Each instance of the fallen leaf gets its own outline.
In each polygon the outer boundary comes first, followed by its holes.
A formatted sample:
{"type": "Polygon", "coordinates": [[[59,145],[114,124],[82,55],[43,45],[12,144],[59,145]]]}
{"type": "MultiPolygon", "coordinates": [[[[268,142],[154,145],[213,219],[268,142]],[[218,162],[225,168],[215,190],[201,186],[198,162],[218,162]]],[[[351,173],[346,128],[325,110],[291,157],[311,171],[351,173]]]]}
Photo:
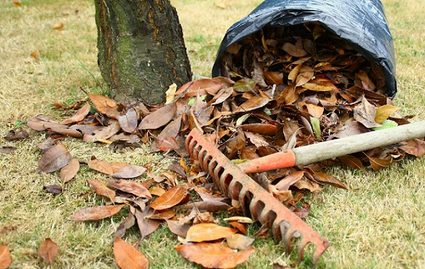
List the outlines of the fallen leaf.
{"type": "Polygon", "coordinates": [[[92,134],[84,134],[83,139],[83,141],[88,142],[98,142],[109,143],[111,142],[106,139],[108,139],[115,135],[121,130],[121,126],[119,125],[118,121],[112,120],[114,121],[110,121],[109,125],[105,127],[102,127],[96,130],[94,130],[92,134]]]}
{"type": "Polygon", "coordinates": [[[46,151],[41,158],[38,163],[38,167],[40,171],[48,173],[54,172],[62,168],[68,164],[71,161],[72,157],[71,155],[65,147],[61,144],[57,144],[46,151]]]}
{"type": "Polygon", "coordinates": [[[297,64],[299,65],[295,66],[288,75],[288,80],[292,81],[293,82],[295,81],[297,77],[302,66],[302,64],[297,64]]]}
{"type": "Polygon", "coordinates": [[[340,161],[349,167],[355,169],[362,169],[364,168],[363,164],[360,159],[357,158],[351,155],[346,155],[338,158],[340,161]]]}
{"type": "Polygon", "coordinates": [[[268,104],[271,100],[272,99],[268,96],[264,94],[259,94],[261,95],[255,96],[253,97],[248,100],[239,106],[239,107],[236,112],[247,112],[261,108],[268,104]]]}
{"type": "Polygon", "coordinates": [[[245,235],[247,235],[248,231],[247,226],[246,228],[245,224],[235,221],[231,221],[230,220],[229,225],[237,230],[241,233],[245,235]]]}
{"type": "Polygon", "coordinates": [[[234,91],[232,87],[228,87],[230,88],[225,88],[221,90],[217,93],[212,100],[214,102],[210,105],[217,105],[222,103],[228,99],[233,93],[233,91],[234,91]]]}
{"type": "Polygon", "coordinates": [[[321,191],[321,187],[316,183],[312,181],[307,179],[305,178],[306,177],[302,178],[294,184],[295,187],[301,190],[303,189],[307,190],[311,192],[316,192],[321,191]]]}
{"type": "Polygon", "coordinates": [[[60,22],[56,23],[52,26],[52,29],[56,30],[61,31],[64,29],[64,23],[60,22]]]}
{"type": "Polygon", "coordinates": [[[120,269],[145,269],[149,268],[149,262],[145,256],[138,250],[133,246],[124,241],[120,237],[116,237],[114,241],[113,250],[115,261],[120,269]]]}
{"type": "Polygon", "coordinates": [[[412,140],[400,143],[403,145],[399,148],[408,154],[419,158],[425,156],[425,140],[415,139],[413,140],[412,140]]]}
{"type": "Polygon", "coordinates": [[[315,135],[316,139],[319,140],[322,138],[322,133],[320,124],[320,120],[319,119],[314,117],[310,117],[311,126],[315,135]]]}
{"type": "Polygon", "coordinates": [[[249,132],[244,132],[245,136],[250,140],[252,144],[254,144],[257,148],[260,147],[264,146],[265,147],[269,146],[269,144],[264,137],[258,134],[253,133],[249,132]]]}
{"type": "Polygon", "coordinates": [[[59,248],[57,244],[51,239],[50,238],[46,238],[41,244],[39,249],[38,252],[39,257],[41,257],[45,263],[50,264],[52,264],[56,258],[59,253],[59,248]]]}
{"type": "Polygon", "coordinates": [[[187,190],[185,187],[181,186],[175,186],[167,191],[162,195],[154,200],[151,204],[151,207],[156,210],[162,210],[166,209],[171,208],[181,203],[187,196],[187,190]]]}
{"type": "Polygon", "coordinates": [[[324,107],[315,105],[313,104],[306,104],[307,109],[310,115],[314,117],[319,119],[323,114],[324,112],[324,107]]]}
{"type": "Polygon", "coordinates": [[[185,206],[188,208],[196,208],[201,211],[216,212],[225,211],[229,209],[230,207],[230,205],[224,202],[217,200],[210,199],[210,200],[195,202],[190,203],[185,206]]]}
{"type": "Polygon", "coordinates": [[[346,190],[348,189],[347,185],[334,177],[328,174],[323,172],[315,171],[314,174],[314,179],[320,183],[325,184],[329,184],[339,188],[346,189],[346,190]]]}
{"type": "Polygon", "coordinates": [[[375,84],[372,81],[369,77],[367,73],[363,71],[359,71],[359,72],[355,74],[356,78],[360,80],[363,88],[369,91],[374,91],[376,88],[375,84]]]}
{"type": "Polygon", "coordinates": [[[40,59],[40,52],[37,48],[36,50],[32,51],[30,55],[31,57],[32,58],[37,61],[40,59]]]}
{"type": "Polygon", "coordinates": [[[142,167],[143,166],[131,165],[127,165],[120,168],[113,173],[112,176],[116,178],[128,179],[132,179],[140,176],[146,172],[146,168],[142,167]]]}
{"type": "Polygon", "coordinates": [[[7,154],[13,154],[17,149],[16,147],[8,146],[4,146],[0,147],[0,153],[7,154]]]}
{"type": "Polygon", "coordinates": [[[290,174],[278,182],[275,186],[277,190],[281,191],[285,191],[289,190],[289,188],[297,182],[301,180],[304,176],[304,171],[297,171],[290,174]]]}
{"type": "Polygon", "coordinates": [[[121,115],[118,111],[118,104],[113,100],[105,96],[93,94],[89,94],[89,98],[90,100],[93,104],[95,108],[98,112],[106,115],[109,117],[116,119],[121,115]]]}
{"type": "Polygon", "coordinates": [[[374,131],[376,131],[383,130],[393,128],[399,126],[397,122],[390,120],[384,120],[386,121],[382,122],[381,126],[379,126],[371,129],[374,131]]]}
{"type": "Polygon", "coordinates": [[[270,124],[265,124],[260,123],[256,124],[245,124],[240,126],[242,130],[258,134],[271,136],[276,135],[278,131],[278,127],[276,125],[270,124]]]}
{"type": "Polygon", "coordinates": [[[251,218],[239,216],[232,216],[234,217],[224,218],[223,221],[229,222],[233,222],[235,221],[240,223],[251,224],[254,222],[251,218]]]}
{"type": "Polygon", "coordinates": [[[156,186],[152,187],[149,190],[149,192],[153,195],[159,196],[163,195],[166,191],[163,188],[156,186]]]}
{"type": "Polygon", "coordinates": [[[104,206],[100,206],[85,208],[79,210],[73,214],[72,219],[75,221],[94,221],[99,220],[110,217],[116,214],[125,206],[125,204],[123,205],[116,205],[104,206]]]}
{"type": "Polygon", "coordinates": [[[96,194],[103,196],[110,199],[110,201],[114,201],[116,196],[115,191],[107,187],[105,183],[99,180],[95,180],[88,180],[88,182],[92,190],[95,191],[96,194]]]}
{"type": "Polygon", "coordinates": [[[344,125],[334,136],[337,138],[342,138],[350,136],[355,135],[361,134],[369,131],[368,129],[358,122],[357,121],[353,121],[349,123],[344,125]]]}
{"type": "Polygon", "coordinates": [[[179,146],[176,140],[176,138],[178,135],[181,128],[181,124],[182,118],[183,117],[179,116],[168,124],[161,132],[158,136],[156,142],[156,147],[160,150],[165,152],[170,150],[174,150],[179,148],[179,146]],[[171,143],[169,142],[172,141],[171,143]]]}
{"type": "Polygon", "coordinates": [[[126,114],[118,117],[118,121],[123,131],[127,132],[128,133],[132,133],[137,129],[138,123],[138,119],[139,117],[136,110],[133,108],[129,108],[131,109],[127,110],[126,114]]]}
{"type": "Polygon", "coordinates": [[[110,188],[122,191],[128,193],[133,194],[138,197],[141,197],[151,199],[152,197],[148,189],[147,189],[141,184],[137,182],[125,180],[109,180],[107,186],[110,188]]]}
{"type": "Polygon", "coordinates": [[[174,220],[166,219],[167,224],[170,231],[180,237],[184,238],[188,235],[187,234],[188,229],[189,231],[190,225],[177,220],[174,220]]]}
{"type": "Polygon", "coordinates": [[[225,238],[228,246],[233,249],[241,250],[245,250],[249,248],[253,243],[255,240],[255,239],[248,237],[244,235],[238,234],[234,234],[225,238]]]}
{"type": "Polygon", "coordinates": [[[376,109],[375,122],[383,124],[382,123],[385,121],[393,114],[400,109],[392,105],[383,105],[385,106],[381,106],[376,109]]]}
{"type": "Polygon", "coordinates": [[[165,106],[155,111],[143,118],[139,126],[138,125],[138,129],[143,130],[157,129],[165,125],[171,121],[174,117],[176,110],[177,107],[175,103],[170,104],[166,105],[165,106]]]}
{"type": "Polygon", "coordinates": [[[196,242],[213,241],[219,239],[225,238],[232,235],[236,233],[234,229],[227,227],[220,226],[216,224],[212,223],[203,223],[195,225],[194,225],[188,230],[186,240],[189,242],[196,242]]]}
{"type": "Polygon", "coordinates": [[[146,207],[143,211],[141,211],[137,209],[135,215],[141,236],[142,240],[143,239],[158,229],[161,223],[160,221],[150,219],[149,216],[153,215],[153,211],[150,207],[146,207]]]}
{"type": "Polygon", "coordinates": [[[78,160],[74,158],[65,166],[60,170],[60,177],[64,183],[66,183],[73,179],[76,175],[78,172],[80,168],[80,164],[78,160]]]}
{"type": "Polygon", "coordinates": [[[321,79],[316,79],[304,84],[303,87],[304,88],[311,91],[322,92],[337,91],[338,89],[332,82],[331,80],[320,78],[321,79]]]}
{"type": "Polygon", "coordinates": [[[114,234],[114,238],[119,237],[123,237],[128,229],[132,228],[136,223],[136,219],[134,215],[130,212],[129,211],[129,215],[121,222],[116,231],[114,234]]]}
{"type": "Polygon", "coordinates": [[[190,244],[180,245],[176,247],[177,252],[185,258],[190,261],[198,264],[204,267],[209,268],[233,268],[246,261],[253,252],[254,254],[254,249],[250,248],[246,250],[237,252],[221,243],[197,243],[195,244],[190,244]]]}
{"type": "Polygon", "coordinates": [[[182,86],[177,90],[176,95],[180,96],[184,96],[184,98],[188,98],[193,97],[200,95],[204,95],[208,93],[214,95],[223,88],[232,86],[234,82],[226,77],[217,77],[210,79],[201,79],[193,81],[187,83],[182,86]]]}
{"type": "Polygon", "coordinates": [[[49,130],[52,132],[76,138],[81,138],[83,134],[76,130],[70,129],[69,129],[67,125],[60,124],[51,120],[47,117],[43,115],[39,115],[37,116],[32,118],[28,121],[27,125],[32,129],[38,131],[42,131],[49,130]]]}
{"type": "Polygon", "coordinates": [[[173,103],[175,100],[176,93],[177,89],[177,85],[174,83],[173,84],[169,86],[168,90],[166,92],[166,100],[165,105],[173,103]]]}
{"type": "Polygon", "coordinates": [[[146,172],[146,168],[142,167],[143,166],[131,165],[126,163],[118,162],[113,162],[111,163],[93,158],[93,159],[89,160],[88,164],[89,168],[105,174],[110,175],[117,178],[129,179],[138,177],[146,172]]]}
{"type": "Polygon", "coordinates": [[[47,185],[43,186],[43,189],[47,192],[52,194],[55,195],[61,194],[63,191],[63,190],[62,186],[55,184],[51,185],[47,185]]]}
{"type": "Polygon", "coordinates": [[[379,126],[379,124],[375,122],[376,112],[376,107],[369,103],[365,97],[363,96],[362,98],[362,102],[354,108],[354,119],[364,125],[365,127],[370,129],[379,126]]]}
{"type": "Polygon", "coordinates": [[[368,156],[366,153],[366,155],[370,162],[371,166],[371,168],[375,171],[380,170],[384,168],[386,168],[390,166],[392,162],[392,159],[385,159],[368,156]]]}
{"type": "MultiPolygon", "coordinates": [[[[21,7],[22,5],[22,4],[21,0],[12,0],[13,5],[16,7],[21,7]]],[[[1,265],[0,267],[1,269],[1,265]]]]}
{"type": "Polygon", "coordinates": [[[87,103],[77,111],[73,116],[62,121],[61,124],[63,124],[67,125],[79,122],[83,120],[89,113],[91,108],[89,103],[87,103]]]}
{"type": "Polygon", "coordinates": [[[22,129],[18,129],[14,130],[10,130],[4,138],[5,140],[10,141],[17,141],[27,139],[29,136],[28,132],[22,129]]]}
{"type": "Polygon", "coordinates": [[[12,259],[8,246],[4,245],[0,245],[0,269],[7,269],[12,263],[12,259]]]}
{"type": "Polygon", "coordinates": [[[290,55],[296,57],[300,58],[306,56],[307,54],[307,53],[304,49],[299,46],[292,44],[288,42],[286,44],[285,42],[282,48],[282,49],[290,55]]]}

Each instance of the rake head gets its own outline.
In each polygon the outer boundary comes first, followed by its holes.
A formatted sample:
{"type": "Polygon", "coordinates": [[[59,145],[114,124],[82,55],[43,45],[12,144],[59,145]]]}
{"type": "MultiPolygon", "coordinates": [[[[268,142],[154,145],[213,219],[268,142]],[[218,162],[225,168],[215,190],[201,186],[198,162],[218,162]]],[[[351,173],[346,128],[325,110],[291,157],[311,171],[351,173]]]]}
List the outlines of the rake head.
{"type": "Polygon", "coordinates": [[[241,170],[238,166],[234,164],[198,131],[197,129],[193,129],[186,139],[186,149],[193,160],[197,160],[200,164],[201,168],[212,177],[216,186],[231,199],[239,200],[245,215],[250,217],[271,229],[274,239],[278,242],[283,241],[289,254],[296,239],[297,245],[298,256],[300,260],[304,260],[304,252],[308,244],[312,244],[315,248],[313,256],[313,262],[316,263],[320,257],[325,251],[329,245],[328,241],[322,237],[302,220],[250,177],[241,170]]]}

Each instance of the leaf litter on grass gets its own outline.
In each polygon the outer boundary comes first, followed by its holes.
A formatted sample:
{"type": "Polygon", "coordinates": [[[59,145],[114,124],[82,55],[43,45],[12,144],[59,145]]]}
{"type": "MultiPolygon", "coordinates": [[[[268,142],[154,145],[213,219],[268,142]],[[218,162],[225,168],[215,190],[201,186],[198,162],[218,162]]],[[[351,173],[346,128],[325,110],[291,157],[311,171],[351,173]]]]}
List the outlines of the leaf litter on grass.
{"type": "MultiPolygon", "coordinates": [[[[239,202],[223,196],[196,163],[188,165],[184,143],[185,135],[194,128],[198,129],[230,159],[237,163],[275,153],[283,150],[409,123],[408,117],[401,116],[391,100],[385,95],[386,87],[382,70],[350,46],[314,23],[282,29],[271,28],[254,34],[231,46],[222,58],[224,77],[191,81],[179,88],[169,87],[166,104],[148,106],[141,103],[121,104],[105,96],[90,94],[88,98],[94,109],[84,100],[67,107],[57,104],[58,109],[76,111],[60,123],[40,114],[28,121],[28,126],[33,130],[46,132],[52,136],[40,147],[44,153],[39,162],[40,170],[51,173],[59,170],[64,184],[73,178],[78,171],[80,161],[76,160],[58,140],[67,136],[121,148],[135,148],[140,142],[153,144],[153,151],[169,153],[180,158],[171,165],[168,171],[154,175],[151,165],[145,167],[118,161],[108,162],[92,157],[87,163],[89,168],[98,172],[104,178],[88,180],[88,184],[97,195],[107,198],[103,206],[83,208],[74,213],[72,219],[79,221],[94,221],[114,216],[127,206],[130,210],[115,232],[114,253],[118,265],[124,269],[128,259],[144,269],[148,262],[141,253],[121,239],[129,228],[137,225],[142,239],[154,232],[161,223],[166,223],[172,233],[177,235],[181,243],[176,249],[183,257],[204,267],[231,268],[247,260],[254,250],[251,246],[254,239],[246,236],[247,227],[254,221],[243,215],[239,202]],[[226,212],[232,216],[227,219],[228,226],[219,226],[216,212],[226,212]]],[[[419,157],[424,155],[425,142],[418,139],[390,146],[350,155],[312,165],[278,170],[251,176],[261,185],[296,214],[304,219],[309,216],[310,205],[304,198],[307,193],[320,191],[324,185],[332,185],[344,189],[349,189],[346,184],[326,173],[325,168],[335,164],[342,164],[358,170],[368,166],[375,170],[384,168],[408,155],[419,157]]],[[[269,231],[264,226],[256,233],[256,237],[263,237],[269,231]]]]}

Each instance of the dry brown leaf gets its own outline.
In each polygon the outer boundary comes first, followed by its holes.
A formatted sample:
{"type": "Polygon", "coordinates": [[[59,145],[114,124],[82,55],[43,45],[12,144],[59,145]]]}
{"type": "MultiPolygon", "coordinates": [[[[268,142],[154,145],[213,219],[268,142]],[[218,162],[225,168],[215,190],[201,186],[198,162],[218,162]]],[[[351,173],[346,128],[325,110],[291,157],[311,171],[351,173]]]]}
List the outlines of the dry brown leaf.
{"type": "Polygon", "coordinates": [[[357,77],[355,78],[360,80],[362,85],[361,86],[365,89],[369,91],[374,91],[376,88],[375,84],[372,81],[369,77],[367,73],[363,71],[359,71],[355,76],[357,77]]]}
{"type": "Polygon", "coordinates": [[[169,229],[170,231],[180,237],[184,238],[188,235],[187,234],[188,229],[189,231],[190,225],[177,220],[173,220],[167,219],[166,221],[169,229]]]}
{"type": "Polygon", "coordinates": [[[22,4],[21,0],[12,0],[13,5],[16,7],[21,7],[22,5],[22,4]]]}
{"type": "Polygon", "coordinates": [[[375,122],[376,112],[376,107],[370,103],[369,103],[367,99],[363,96],[362,98],[362,102],[354,108],[354,119],[365,126],[365,127],[370,129],[373,128],[381,126],[379,124],[375,122]]]}
{"type": "Polygon", "coordinates": [[[147,189],[141,184],[137,182],[126,180],[109,180],[107,186],[110,188],[122,191],[128,193],[133,194],[138,197],[141,197],[151,199],[152,197],[148,189],[147,189]]]}
{"type": "Polygon", "coordinates": [[[234,234],[225,238],[228,246],[233,249],[241,250],[245,250],[249,248],[253,243],[255,240],[255,239],[248,237],[244,235],[238,234],[234,234]]]}
{"type": "Polygon", "coordinates": [[[175,150],[179,148],[180,147],[176,139],[179,133],[181,126],[182,117],[180,116],[179,116],[168,124],[161,132],[158,136],[156,140],[156,146],[160,151],[164,151],[165,152],[171,150],[175,150]]]}
{"type": "Polygon", "coordinates": [[[170,104],[166,105],[165,106],[155,111],[143,118],[139,126],[138,125],[138,129],[143,130],[157,129],[165,125],[171,121],[174,117],[176,110],[177,107],[175,103],[170,104]]]}
{"type": "Polygon", "coordinates": [[[207,268],[233,268],[246,261],[253,252],[254,254],[254,249],[250,248],[246,250],[237,252],[221,243],[198,243],[192,244],[180,245],[176,247],[177,252],[185,258],[190,261],[201,265],[207,268]]]}
{"type": "Polygon", "coordinates": [[[319,119],[323,114],[324,112],[324,107],[315,105],[313,104],[306,104],[307,109],[310,115],[314,117],[319,119]]]}
{"type": "Polygon", "coordinates": [[[110,175],[117,178],[129,179],[135,178],[140,176],[146,172],[146,168],[141,166],[126,164],[128,163],[114,162],[111,163],[104,161],[93,158],[88,163],[89,168],[105,174],[110,175]]]}
{"type": "Polygon", "coordinates": [[[286,44],[285,42],[282,48],[282,49],[290,55],[296,57],[300,58],[306,56],[307,54],[307,52],[302,48],[296,45],[292,44],[288,42],[286,44]]]}
{"type": "Polygon", "coordinates": [[[384,159],[373,157],[366,155],[370,162],[371,166],[371,168],[375,171],[380,170],[384,168],[386,168],[390,166],[392,162],[392,159],[384,159]]]}
{"type": "Polygon", "coordinates": [[[331,80],[320,78],[321,79],[316,79],[304,84],[303,87],[304,88],[308,90],[319,92],[324,92],[335,91],[339,89],[333,84],[331,80]]]}
{"type": "Polygon", "coordinates": [[[338,158],[341,162],[351,168],[356,169],[362,169],[364,168],[363,164],[360,159],[357,158],[351,155],[346,155],[338,158]]]}
{"type": "Polygon", "coordinates": [[[128,229],[132,228],[136,223],[136,219],[134,215],[130,212],[129,212],[128,216],[121,222],[116,231],[114,234],[114,238],[119,237],[123,237],[128,229]]]}
{"type": "Polygon", "coordinates": [[[59,253],[59,248],[57,244],[52,240],[50,238],[46,238],[41,244],[39,249],[38,252],[39,257],[41,257],[45,263],[50,264],[52,264],[56,258],[59,253]]]}
{"type": "Polygon", "coordinates": [[[121,128],[118,122],[119,121],[112,120],[114,121],[110,121],[109,125],[105,127],[103,127],[93,131],[93,134],[84,134],[83,141],[88,142],[100,142],[109,144],[111,142],[107,140],[116,134],[121,130],[121,128]]]}
{"type": "Polygon", "coordinates": [[[194,225],[188,230],[186,240],[189,242],[196,242],[213,241],[219,239],[225,238],[232,235],[236,233],[234,229],[227,227],[220,226],[216,224],[212,223],[203,223],[195,225],[194,225]]]}
{"type": "Polygon", "coordinates": [[[60,22],[56,23],[52,26],[52,29],[59,31],[62,31],[64,28],[64,23],[60,22]]]}
{"type": "Polygon", "coordinates": [[[167,191],[162,195],[154,200],[151,204],[151,207],[156,210],[163,210],[174,207],[175,206],[179,204],[184,200],[186,199],[187,195],[187,190],[185,187],[181,186],[175,186],[167,191]]]}
{"type": "Polygon", "coordinates": [[[232,87],[228,87],[221,90],[217,93],[212,100],[214,102],[210,105],[217,105],[222,103],[228,99],[233,93],[233,91],[234,91],[232,87]]]}
{"type": "Polygon", "coordinates": [[[400,143],[403,145],[399,148],[408,154],[412,155],[416,157],[421,157],[425,156],[425,140],[415,139],[413,140],[412,140],[400,143]]]}
{"type": "Polygon", "coordinates": [[[385,106],[381,106],[376,109],[375,122],[380,123],[380,124],[384,122],[386,120],[393,114],[400,109],[392,105],[383,105],[385,106]]]}
{"type": "Polygon", "coordinates": [[[240,127],[242,130],[258,134],[271,136],[276,135],[278,131],[278,127],[276,125],[270,124],[265,124],[259,123],[257,124],[245,124],[240,126],[240,127]]]}
{"type": "Polygon", "coordinates": [[[163,195],[166,191],[163,188],[156,186],[152,187],[149,190],[149,192],[153,195],[159,196],[163,195]]]}
{"type": "Polygon", "coordinates": [[[32,58],[37,61],[40,59],[40,52],[37,48],[36,50],[32,51],[30,55],[31,57],[32,58]]]}
{"type": "Polygon", "coordinates": [[[12,263],[12,259],[8,246],[4,245],[0,245],[0,269],[7,269],[12,263]]]}
{"type": "Polygon", "coordinates": [[[264,137],[258,134],[253,133],[249,132],[244,132],[245,136],[250,140],[252,144],[254,144],[257,148],[260,147],[264,146],[265,147],[269,146],[269,144],[264,137]]]}
{"type": "Polygon", "coordinates": [[[311,192],[316,192],[321,191],[321,189],[320,185],[314,182],[303,177],[304,178],[302,178],[294,184],[294,186],[301,190],[303,189],[307,190],[311,192]]]}
{"type": "Polygon", "coordinates": [[[63,124],[67,125],[79,122],[83,120],[89,113],[91,108],[89,103],[87,103],[82,107],[71,117],[64,120],[63,120],[61,124],[63,124]]]}
{"type": "Polygon", "coordinates": [[[127,132],[128,133],[132,133],[137,129],[138,123],[138,119],[139,117],[136,110],[134,108],[130,108],[126,113],[125,115],[122,115],[118,117],[118,121],[123,131],[127,132]]]}
{"type": "Polygon", "coordinates": [[[236,112],[247,112],[261,108],[268,104],[271,100],[271,98],[265,94],[261,92],[260,91],[260,95],[256,96],[253,97],[248,100],[239,106],[239,107],[236,112]]]}
{"type": "Polygon", "coordinates": [[[291,71],[288,76],[288,80],[292,81],[293,82],[295,81],[297,77],[302,66],[302,64],[297,65],[295,68],[294,67],[291,71]]]}
{"type": "Polygon", "coordinates": [[[347,185],[336,178],[328,174],[323,172],[315,171],[314,174],[314,179],[320,183],[325,184],[329,184],[339,188],[346,189],[348,189],[347,185]]]}
{"type": "Polygon", "coordinates": [[[95,180],[88,180],[88,182],[91,188],[96,194],[109,198],[109,199],[112,203],[115,199],[116,194],[114,190],[108,188],[105,183],[99,180],[93,179],[95,180]]]}
{"type": "Polygon", "coordinates": [[[153,211],[150,207],[146,207],[143,211],[141,211],[137,209],[135,215],[141,236],[142,239],[154,232],[158,229],[161,223],[160,221],[150,219],[149,217],[153,215],[153,211]]]}
{"type": "Polygon", "coordinates": [[[121,115],[118,111],[118,104],[113,100],[105,96],[93,94],[89,94],[89,98],[90,100],[93,104],[95,108],[98,112],[106,115],[109,117],[116,119],[121,115]]]}
{"type": "Polygon", "coordinates": [[[245,224],[235,221],[231,221],[230,220],[229,225],[237,230],[241,233],[245,235],[247,235],[248,231],[248,230],[245,224]]]}
{"type": "Polygon", "coordinates": [[[287,176],[283,179],[279,181],[279,183],[275,185],[276,189],[280,191],[285,191],[289,190],[290,187],[302,179],[304,175],[304,171],[296,171],[287,176]]]}
{"type": "Polygon", "coordinates": [[[124,241],[120,237],[116,237],[114,241],[113,250],[115,261],[120,269],[145,269],[149,268],[149,262],[145,256],[138,250],[133,246],[124,241]]]}
{"type": "Polygon", "coordinates": [[[29,138],[29,136],[28,132],[22,129],[18,128],[19,129],[11,130],[9,131],[4,138],[5,140],[10,141],[16,141],[23,140],[29,138]]]}
{"type": "Polygon", "coordinates": [[[59,175],[63,182],[66,183],[73,179],[75,177],[78,172],[80,168],[80,164],[78,160],[78,159],[73,158],[66,166],[62,168],[59,175]]]}
{"type": "Polygon", "coordinates": [[[8,146],[4,146],[0,147],[0,153],[5,154],[13,154],[17,149],[16,147],[8,146]]]}
{"type": "Polygon", "coordinates": [[[125,204],[123,205],[116,205],[104,206],[100,206],[85,208],[79,210],[73,214],[72,219],[75,221],[95,221],[110,217],[116,214],[125,206],[125,204]]]}
{"type": "Polygon", "coordinates": [[[211,79],[203,79],[192,81],[187,83],[182,86],[177,90],[176,95],[180,96],[184,96],[184,98],[188,98],[193,97],[200,95],[200,96],[204,95],[208,93],[214,95],[219,91],[224,88],[232,86],[234,82],[228,78],[224,77],[216,77],[211,79]]]}
{"type": "Polygon", "coordinates": [[[71,161],[72,157],[71,155],[65,147],[65,146],[61,144],[57,144],[46,151],[41,158],[38,163],[38,166],[39,170],[48,173],[54,172],[64,167],[71,161]]]}

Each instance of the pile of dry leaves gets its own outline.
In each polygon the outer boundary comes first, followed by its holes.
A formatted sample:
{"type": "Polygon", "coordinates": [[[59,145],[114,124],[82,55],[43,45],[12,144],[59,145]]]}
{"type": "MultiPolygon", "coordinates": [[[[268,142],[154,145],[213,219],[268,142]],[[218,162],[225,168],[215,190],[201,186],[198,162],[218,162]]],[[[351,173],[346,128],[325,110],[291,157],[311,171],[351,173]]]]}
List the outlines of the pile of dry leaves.
{"type": "MultiPolygon", "coordinates": [[[[121,268],[129,268],[129,255],[144,268],[148,265],[147,259],[133,247],[121,240],[127,229],[137,225],[142,239],[152,233],[164,222],[182,243],[175,248],[184,258],[208,268],[232,268],[245,261],[254,251],[251,245],[255,239],[247,237],[247,225],[253,221],[241,215],[239,202],[222,196],[213,185],[206,173],[201,171],[196,164],[188,165],[184,144],[185,135],[194,128],[201,130],[228,158],[239,162],[264,156],[286,149],[409,123],[408,118],[400,116],[391,100],[385,96],[385,81],[380,67],[369,61],[350,46],[314,24],[279,29],[266,29],[230,47],[223,57],[223,65],[228,78],[222,77],[192,81],[178,89],[173,85],[167,92],[167,103],[155,106],[146,106],[142,103],[120,104],[105,96],[89,94],[89,100],[81,101],[70,107],[65,107],[59,103],[55,106],[66,111],[77,110],[73,115],[59,123],[41,114],[33,118],[27,123],[32,130],[49,132],[50,138],[39,146],[43,153],[39,163],[39,170],[49,173],[58,171],[63,183],[70,181],[78,172],[81,163],[105,175],[105,180],[92,179],[87,181],[94,192],[105,199],[106,205],[81,209],[71,217],[77,221],[94,221],[110,217],[125,209],[128,214],[115,233],[114,252],[117,263],[121,268]],[[155,151],[174,152],[181,158],[172,164],[169,170],[159,175],[153,174],[145,167],[120,162],[110,163],[94,158],[90,160],[75,160],[59,141],[66,136],[109,145],[114,151],[151,142],[155,151]],[[213,213],[226,210],[232,217],[226,219],[228,227],[220,226],[213,213]]],[[[424,156],[425,144],[423,140],[413,140],[389,147],[376,149],[309,166],[273,171],[261,175],[261,184],[302,218],[308,217],[309,205],[302,199],[306,193],[320,191],[324,183],[347,189],[345,184],[321,170],[325,167],[337,162],[359,169],[369,165],[376,170],[387,166],[407,155],[424,156]]],[[[63,190],[59,185],[45,186],[47,191],[58,194],[63,190]]],[[[256,236],[263,236],[267,231],[260,229],[256,236]]]]}

